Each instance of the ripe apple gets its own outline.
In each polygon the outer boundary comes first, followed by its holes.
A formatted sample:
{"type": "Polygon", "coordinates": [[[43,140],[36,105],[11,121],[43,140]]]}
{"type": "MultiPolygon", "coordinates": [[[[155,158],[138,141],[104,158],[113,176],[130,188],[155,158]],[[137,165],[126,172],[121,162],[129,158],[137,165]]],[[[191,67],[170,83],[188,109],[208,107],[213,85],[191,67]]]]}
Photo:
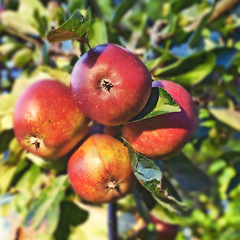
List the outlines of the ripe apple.
{"type": "Polygon", "coordinates": [[[161,87],[165,89],[181,107],[181,112],[164,114],[151,118],[125,124],[122,129],[122,135],[132,146],[135,150],[148,157],[155,159],[161,158],[164,159],[168,158],[180,151],[185,144],[191,137],[194,133],[198,125],[198,117],[194,103],[189,93],[180,85],[171,81],[165,80],[160,80],[153,82],[153,87],[161,87]]]}
{"type": "Polygon", "coordinates": [[[124,196],[132,190],[135,182],[135,178],[133,174],[127,148],[118,140],[106,134],[94,134],[87,139],[83,143],[71,157],[68,163],[68,172],[69,180],[75,192],[84,199],[90,202],[99,203],[103,203],[112,202],[124,196]]]}
{"type": "Polygon", "coordinates": [[[100,45],[90,50],[79,59],[75,65],[72,72],[70,86],[72,95],[75,103],[80,110],[82,112],[91,119],[104,125],[114,126],[123,124],[134,117],[142,110],[150,96],[152,80],[149,72],[143,62],[132,53],[124,48],[114,44],[107,44],[103,45],[100,45]]]}
{"type": "Polygon", "coordinates": [[[50,80],[44,79],[31,84],[22,94],[16,102],[13,115],[14,127],[15,135],[21,146],[28,151],[36,155],[46,158],[52,158],[59,157],[67,153],[87,134],[89,119],[86,118],[75,105],[71,97],[69,87],[62,83],[56,80],[50,80]]]}
{"type": "Polygon", "coordinates": [[[153,223],[157,232],[158,238],[160,240],[174,240],[176,237],[179,230],[179,226],[177,225],[164,222],[152,215],[150,217],[150,222],[153,223]]]}

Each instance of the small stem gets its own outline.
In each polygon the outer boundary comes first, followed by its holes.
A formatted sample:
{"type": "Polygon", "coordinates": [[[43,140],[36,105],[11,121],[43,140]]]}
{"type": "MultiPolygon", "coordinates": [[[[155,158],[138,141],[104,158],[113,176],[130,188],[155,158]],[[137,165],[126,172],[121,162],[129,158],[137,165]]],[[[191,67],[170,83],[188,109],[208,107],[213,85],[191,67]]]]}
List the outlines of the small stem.
{"type": "Polygon", "coordinates": [[[90,51],[92,49],[90,45],[88,40],[86,38],[86,43],[90,51]]]}
{"type": "Polygon", "coordinates": [[[117,219],[116,215],[117,205],[114,201],[114,203],[109,203],[108,206],[108,239],[111,240],[118,240],[117,229],[117,219]]]}

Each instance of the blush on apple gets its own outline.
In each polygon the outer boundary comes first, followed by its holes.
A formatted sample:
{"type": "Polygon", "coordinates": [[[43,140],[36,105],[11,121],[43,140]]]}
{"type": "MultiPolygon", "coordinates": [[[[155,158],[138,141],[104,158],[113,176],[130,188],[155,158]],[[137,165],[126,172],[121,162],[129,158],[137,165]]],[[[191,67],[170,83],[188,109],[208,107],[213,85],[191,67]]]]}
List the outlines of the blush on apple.
{"type": "Polygon", "coordinates": [[[163,221],[152,215],[150,217],[150,222],[154,224],[155,228],[155,229],[157,233],[158,238],[156,239],[163,240],[172,240],[176,239],[177,233],[178,235],[179,227],[179,226],[175,224],[171,224],[163,221]]]}
{"type": "Polygon", "coordinates": [[[72,96],[77,107],[89,118],[104,125],[113,126],[122,124],[133,118],[142,110],[150,96],[152,80],[149,71],[141,60],[132,53],[124,48],[114,44],[107,44],[98,46],[90,50],[81,57],[76,63],[72,72],[70,85],[72,96]]]}
{"type": "Polygon", "coordinates": [[[165,80],[160,80],[153,82],[153,87],[161,87],[165,89],[179,105],[181,109],[181,112],[165,114],[136,122],[133,122],[125,124],[122,129],[122,135],[132,146],[135,150],[148,157],[155,159],[161,158],[164,159],[168,158],[180,151],[185,144],[191,137],[194,133],[198,125],[198,117],[194,103],[189,93],[180,85],[171,81],[165,80]]]}
{"type": "Polygon", "coordinates": [[[56,80],[49,80],[41,80],[32,84],[25,90],[17,101],[15,106],[13,115],[15,136],[22,147],[33,154],[46,158],[55,158],[64,155],[74,148],[77,143],[85,137],[88,131],[88,127],[89,119],[86,118],[75,105],[71,97],[69,87],[62,83],[56,80]]]}
{"type": "Polygon", "coordinates": [[[101,134],[94,134],[87,139],[71,157],[68,163],[68,172],[69,180],[75,192],[84,199],[90,202],[99,203],[104,203],[116,201],[116,200],[121,198],[131,191],[135,182],[135,178],[132,170],[127,148],[118,140],[109,135],[101,134]]]}

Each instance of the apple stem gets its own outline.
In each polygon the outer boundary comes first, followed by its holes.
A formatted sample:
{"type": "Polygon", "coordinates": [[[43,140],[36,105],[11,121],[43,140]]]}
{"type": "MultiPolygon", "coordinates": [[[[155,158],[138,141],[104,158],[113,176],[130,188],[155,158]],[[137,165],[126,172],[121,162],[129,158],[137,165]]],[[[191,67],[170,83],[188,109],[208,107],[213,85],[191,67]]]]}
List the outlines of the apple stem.
{"type": "Polygon", "coordinates": [[[116,214],[117,206],[116,202],[112,203],[109,203],[108,206],[108,239],[111,240],[116,240],[118,239],[117,230],[117,219],[116,214]]]}
{"type": "Polygon", "coordinates": [[[86,43],[90,51],[92,49],[90,45],[88,40],[86,38],[86,43]]]}

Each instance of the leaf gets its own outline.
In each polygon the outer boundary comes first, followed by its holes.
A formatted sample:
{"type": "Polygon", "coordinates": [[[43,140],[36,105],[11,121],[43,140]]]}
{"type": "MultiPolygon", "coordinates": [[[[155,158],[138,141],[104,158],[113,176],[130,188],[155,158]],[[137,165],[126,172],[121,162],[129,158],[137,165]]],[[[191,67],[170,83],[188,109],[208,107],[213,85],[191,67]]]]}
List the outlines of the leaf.
{"type": "Polygon", "coordinates": [[[13,131],[9,130],[10,131],[4,131],[0,133],[0,154],[6,151],[7,150],[10,143],[14,136],[14,135],[13,131]]]}
{"type": "Polygon", "coordinates": [[[33,51],[28,48],[22,48],[21,50],[17,51],[14,55],[12,59],[15,64],[16,67],[23,67],[31,60],[33,56],[33,51]]]}
{"type": "Polygon", "coordinates": [[[210,179],[204,172],[199,169],[186,157],[181,153],[167,160],[165,163],[169,170],[183,188],[190,191],[199,191],[207,187],[211,184],[211,180],[210,179]]]}
{"type": "Polygon", "coordinates": [[[1,18],[3,25],[4,23],[5,28],[10,28],[17,32],[24,33],[22,34],[27,34],[38,35],[39,34],[37,29],[30,23],[33,21],[29,21],[29,18],[26,18],[25,14],[23,14],[18,12],[7,10],[9,11],[3,11],[5,12],[1,13],[1,18]]]}
{"type": "Polygon", "coordinates": [[[111,22],[111,27],[113,27],[117,24],[130,8],[132,8],[135,4],[136,2],[137,4],[137,0],[130,0],[132,1],[127,0],[123,0],[115,9],[112,15],[111,22]]]}
{"type": "Polygon", "coordinates": [[[81,37],[86,34],[89,30],[90,29],[91,17],[91,12],[88,10],[82,10],[80,11],[76,10],[70,18],[58,28],[54,30],[50,30],[48,34],[47,35],[47,39],[50,43],[59,42],[63,41],[76,39],[81,40],[81,37]]]}
{"type": "Polygon", "coordinates": [[[11,42],[7,42],[0,45],[0,59],[2,60],[6,58],[13,52],[21,48],[23,45],[19,43],[11,42]]]}
{"type": "Polygon", "coordinates": [[[72,202],[68,201],[62,201],[61,204],[61,208],[58,226],[54,234],[54,237],[58,240],[64,240],[68,239],[69,236],[73,228],[74,228],[84,223],[87,219],[89,215],[87,211],[80,208],[79,206],[72,202]]]}
{"type": "Polygon", "coordinates": [[[33,164],[25,173],[21,179],[17,182],[16,187],[19,190],[27,191],[31,190],[38,179],[41,172],[39,167],[33,164]]]}
{"type": "Polygon", "coordinates": [[[225,108],[220,108],[210,107],[209,110],[210,112],[216,119],[232,128],[238,131],[240,131],[240,112],[233,109],[225,108]]]}
{"type": "Polygon", "coordinates": [[[196,84],[200,82],[211,73],[215,66],[216,62],[216,55],[210,52],[199,52],[197,53],[181,59],[175,63],[174,63],[163,68],[158,69],[155,73],[156,78],[157,77],[166,78],[185,85],[191,85],[196,84]]]}
{"type": "Polygon", "coordinates": [[[124,145],[128,148],[129,155],[133,172],[138,181],[148,190],[162,207],[171,213],[184,213],[186,206],[181,202],[177,200],[173,196],[169,195],[167,191],[163,188],[162,182],[163,178],[162,173],[158,166],[155,163],[155,162],[142,155],[135,151],[127,141],[124,141],[124,145]]]}
{"type": "Polygon", "coordinates": [[[8,10],[1,13],[1,17],[3,24],[4,22],[5,27],[10,28],[15,32],[19,32],[25,34],[37,35],[41,35],[48,27],[49,23],[49,19],[47,17],[47,11],[46,9],[41,2],[42,1],[34,0],[23,0],[19,1],[19,6],[18,11],[12,11],[8,10]]]}
{"type": "Polygon", "coordinates": [[[25,158],[25,152],[18,143],[16,139],[14,138],[10,143],[8,156],[0,162],[0,194],[2,194],[6,192],[10,186],[13,179],[15,175],[20,169],[24,168],[26,163],[25,158]]]}
{"type": "Polygon", "coordinates": [[[60,212],[60,203],[64,197],[65,193],[65,190],[68,185],[68,180],[67,176],[63,175],[52,180],[51,184],[41,192],[37,199],[34,200],[31,204],[28,212],[25,218],[23,223],[25,228],[35,231],[36,237],[35,239],[48,239],[56,229],[59,220],[60,212]]]}
{"type": "Polygon", "coordinates": [[[150,97],[143,110],[135,117],[130,121],[138,121],[149,118],[157,116],[163,114],[175,112],[180,112],[181,110],[179,106],[167,91],[161,87],[153,87],[152,90],[150,97]]]}
{"type": "Polygon", "coordinates": [[[89,43],[92,48],[99,45],[108,43],[108,38],[107,27],[105,21],[99,18],[95,18],[92,22],[88,36],[89,43]]]}
{"type": "Polygon", "coordinates": [[[199,44],[200,39],[201,41],[201,36],[203,29],[206,25],[212,14],[214,9],[215,9],[215,4],[214,4],[209,12],[202,17],[204,18],[202,18],[200,23],[198,27],[192,35],[189,40],[189,46],[192,48],[196,48],[199,44]]]}
{"type": "Polygon", "coordinates": [[[106,240],[108,235],[107,230],[107,210],[105,207],[101,206],[82,204],[80,202],[76,202],[77,205],[82,209],[88,212],[88,219],[80,225],[75,227],[72,227],[71,230],[72,230],[70,236],[67,240],[79,240],[79,236],[81,240],[106,240]]]}
{"type": "Polygon", "coordinates": [[[197,3],[199,1],[197,0],[191,0],[193,1],[185,0],[180,0],[182,1],[177,0],[173,0],[172,3],[172,11],[176,14],[177,14],[181,11],[186,8],[188,8],[197,3]]]}

